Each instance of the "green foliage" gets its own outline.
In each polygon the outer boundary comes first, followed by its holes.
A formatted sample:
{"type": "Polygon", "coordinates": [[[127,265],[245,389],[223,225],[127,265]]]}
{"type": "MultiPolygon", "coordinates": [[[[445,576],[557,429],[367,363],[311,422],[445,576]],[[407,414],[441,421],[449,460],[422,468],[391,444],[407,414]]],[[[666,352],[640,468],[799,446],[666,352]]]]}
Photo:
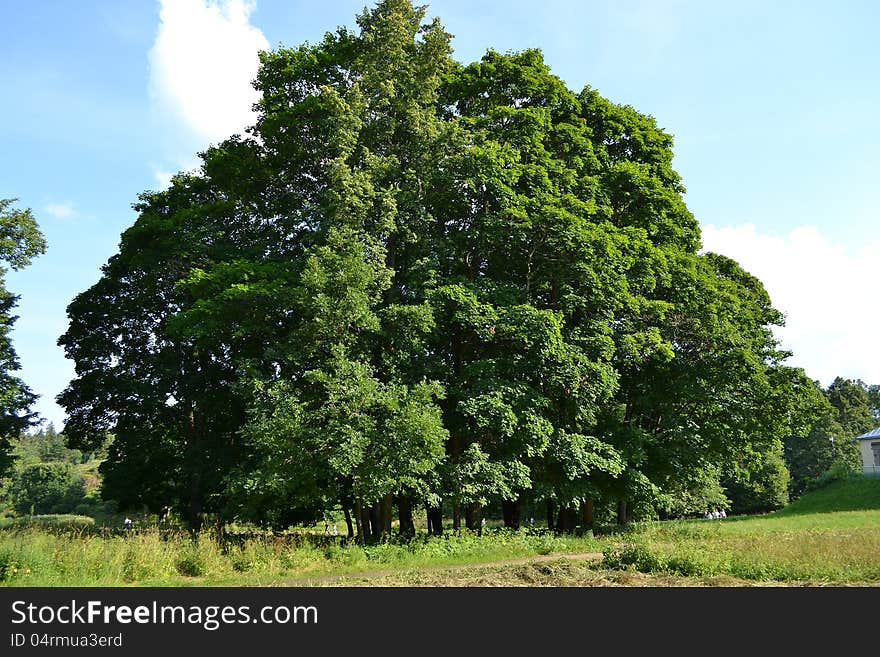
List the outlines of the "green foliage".
{"type": "Polygon", "coordinates": [[[816,418],[803,434],[791,435],[785,439],[785,460],[791,474],[790,494],[794,500],[806,491],[834,478],[830,471],[851,473],[861,469],[861,458],[858,446],[850,440],[870,428],[873,423],[867,385],[859,381],[855,382],[838,377],[822,394],[821,403],[816,403],[816,418]]]}
{"type": "Polygon", "coordinates": [[[728,470],[722,480],[726,495],[730,500],[729,511],[734,514],[758,513],[776,510],[785,506],[789,500],[789,482],[790,476],[783,457],[781,442],[776,449],[757,455],[757,460],[747,465],[736,465],[728,470]]]}
{"type": "Polygon", "coordinates": [[[13,453],[19,464],[38,462],[46,463],[56,461],[66,462],[73,465],[77,465],[85,462],[83,453],[78,450],[68,448],[64,435],[57,432],[51,423],[45,428],[23,434],[13,441],[13,453]]]}
{"type": "Polygon", "coordinates": [[[47,463],[37,463],[25,466],[16,473],[11,486],[11,495],[15,509],[20,514],[25,515],[57,513],[69,513],[85,498],[85,488],[83,479],[70,464],[56,461],[47,463]]]}
{"type": "MultiPolygon", "coordinates": [[[[36,416],[28,410],[36,398],[23,381],[12,374],[21,367],[11,341],[11,329],[17,317],[11,314],[19,298],[5,289],[5,267],[0,263],[0,476],[4,475],[11,464],[9,441],[36,423],[36,416]]],[[[30,209],[18,210],[12,206],[18,199],[0,199],[0,261],[15,270],[21,269],[29,264],[33,258],[45,252],[46,244],[30,209]]]]}
{"type": "Polygon", "coordinates": [[[35,528],[62,533],[78,533],[96,526],[96,521],[92,517],[76,514],[51,514],[47,515],[31,515],[0,521],[0,529],[18,529],[35,528]]]}
{"type": "Polygon", "coordinates": [[[875,423],[880,420],[880,384],[874,384],[867,387],[868,398],[875,423]]]}
{"type": "Polygon", "coordinates": [[[707,510],[730,509],[732,504],[722,483],[720,468],[707,465],[706,467],[695,471],[689,479],[682,478],[677,482],[677,486],[664,489],[656,503],[658,510],[663,518],[674,518],[698,516],[703,516],[707,510]]]}
{"type": "Polygon", "coordinates": [[[19,270],[30,264],[33,258],[44,253],[46,249],[46,242],[30,209],[20,210],[14,209],[13,204],[19,199],[0,199],[0,258],[7,263],[14,270],[19,270]]]}
{"type": "Polygon", "coordinates": [[[185,548],[178,557],[175,564],[178,574],[189,577],[199,577],[205,574],[205,564],[204,559],[196,546],[190,546],[189,548],[185,548]]]}
{"type": "Polygon", "coordinates": [[[637,517],[686,512],[720,497],[718,474],[724,464],[753,462],[750,509],[779,503],[778,441],[803,425],[810,394],[797,370],[787,368],[772,331],[783,322],[761,283],[728,257],[700,252],[699,226],[684,202],[682,181],[673,168],[672,138],[649,116],[607,100],[589,86],[576,93],[549,70],[539,50],[503,54],[490,50],[478,62],[462,65],[451,59],[451,35],[408,0],[383,0],[357,17],[357,28],[327,33],[321,42],[261,53],[256,122],[245,137],[232,137],[202,154],[201,172],[176,176],[167,191],[141,194],[137,217],[95,284],[69,304],[70,326],[59,342],[76,365],[76,377],[58,398],[70,417],[65,429],[72,446],[87,452],[115,436],[102,468],[105,495],[124,506],[173,507],[197,530],[206,513],[282,526],[314,520],[339,507],[355,514],[362,538],[388,534],[395,500],[403,518],[412,506],[465,508],[473,529],[485,505],[553,503],[564,518],[593,500],[609,509],[622,500],[637,517]]]}
{"type": "Polygon", "coordinates": [[[838,413],[837,420],[844,432],[841,438],[845,440],[853,438],[874,428],[875,424],[875,419],[872,407],[872,399],[867,385],[859,380],[853,380],[837,377],[829,386],[826,392],[829,401],[838,413]]]}

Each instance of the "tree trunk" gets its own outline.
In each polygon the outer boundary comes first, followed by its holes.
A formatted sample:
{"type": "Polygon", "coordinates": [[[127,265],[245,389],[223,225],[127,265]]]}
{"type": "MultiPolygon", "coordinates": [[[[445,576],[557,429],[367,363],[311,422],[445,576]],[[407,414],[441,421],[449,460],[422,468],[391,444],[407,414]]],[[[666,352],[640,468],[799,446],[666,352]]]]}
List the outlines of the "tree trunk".
{"type": "Polygon", "coordinates": [[[582,530],[585,532],[589,530],[592,530],[594,521],[594,504],[592,498],[588,498],[581,504],[581,520],[582,530]]]}
{"type": "Polygon", "coordinates": [[[617,523],[622,526],[627,523],[627,504],[625,500],[619,500],[618,504],[617,515],[617,523]]]}
{"type": "Polygon", "coordinates": [[[377,542],[381,536],[381,518],[380,503],[378,501],[369,507],[368,511],[370,530],[370,534],[369,539],[371,543],[377,542]]]}
{"type": "Polygon", "coordinates": [[[574,528],[573,517],[573,511],[571,507],[565,506],[560,506],[556,524],[556,531],[558,534],[571,533],[574,528]]]}
{"type": "Polygon", "coordinates": [[[443,533],[443,523],[442,506],[432,508],[428,508],[427,513],[428,516],[429,532],[436,536],[441,536],[443,533]]]}
{"type": "Polygon", "coordinates": [[[368,507],[360,502],[359,501],[360,511],[357,515],[360,517],[360,539],[363,544],[373,543],[374,538],[377,530],[372,517],[375,506],[368,507]]]}
{"type": "Polygon", "coordinates": [[[352,517],[348,506],[343,506],[344,515],[347,528],[347,537],[350,539],[354,537],[354,530],[352,522],[352,517]]]}
{"type": "Polygon", "coordinates": [[[412,502],[410,498],[406,496],[400,496],[397,501],[398,506],[399,528],[399,532],[400,536],[409,539],[415,535],[415,529],[412,510],[412,502]]]}
{"type": "Polygon", "coordinates": [[[188,512],[188,521],[191,532],[198,534],[201,528],[203,519],[203,495],[201,475],[201,442],[195,419],[195,414],[192,402],[190,401],[187,416],[187,435],[189,451],[189,464],[190,486],[188,512]]]}
{"type": "Polygon", "coordinates": [[[359,499],[355,501],[354,511],[356,526],[357,542],[362,545],[366,543],[366,538],[364,528],[363,517],[364,515],[361,501],[359,499]]]}
{"type": "Polygon", "coordinates": [[[389,492],[379,501],[380,532],[381,531],[380,539],[384,541],[391,538],[393,514],[393,498],[391,493],[389,492]]]}
{"type": "Polygon", "coordinates": [[[555,506],[553,501],[548,499],[547,502],[547,524],[550,531],[554,531],[554,520],[555,506]]]}
{"type": "Polygon", "coordinates": [[[519,529],[521,521],[521,501],[518,497],[516,500],[502,500],[502,507],[503,519],[505,527],[512,529],[519,529]]]}
{"type": "Polygon", "coordinates": [[[201,477],[199,471],[191,472],[190,487],[190,496],[188,514],[188,520],[190,529],[194,534],[198,534],[201,529],[203,518],[203,503],[201,485],[201,477]]]}
{"type": "Polygon", "coordinates": [[[465,512],[466,520],[466,526],[468,530],[475,531],[481,534],[482,532],[482,505],[475,503],[466,506],[465,512]]]}

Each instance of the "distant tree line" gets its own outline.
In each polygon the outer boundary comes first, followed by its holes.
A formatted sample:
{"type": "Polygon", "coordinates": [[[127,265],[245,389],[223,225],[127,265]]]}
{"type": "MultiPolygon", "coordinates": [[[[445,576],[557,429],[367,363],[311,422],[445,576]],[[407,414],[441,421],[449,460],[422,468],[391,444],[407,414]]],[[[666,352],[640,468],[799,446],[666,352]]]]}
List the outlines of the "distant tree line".
{"type": "Polygon", "coordinates": [[[821,414],[806,434],[789,436],[784,442],[785,461],[791,476],[790,491],[791,498],[796,498],[817,484],[831,470],[841,473],[860,471],[862,465],[858,446],[852,442],[854,438],[880,425],[880,386],[838,377],[823,392],[824,402],[821,414]]]}
{"type": "MultiPolygon", "coordinates": [[[[72,447],[89,452],[114,436],[102,468],[104,493],[124,506],[175,507],[198,530],[206,514],[281,526],[316,520],[331,509],[344,509],[351,534],[366,542],[389,536],[395,516],[402,536],[413,535],[415,509],[424,511],[430,531],[440,533],[445,512],[455,525],[477,530],[487,509],[497,510],[509,528],[521,525],[524,508],[540,508],[550,527],[561,532],[592,525],[597,518],[670,517],[730,504],[730,494],[747,510],[777,507],[786,495],[788,471],[798,486],[816,474],[797,460],[803,451],[826,449],[819,432],[844,437],[867,419],[850,415],[850,383],[824,392],[799,369],[789,367],[772,331],[783,322],[761,283],[729,258],[701,251],[699,225],[684,203],[681,179],[672,167],[672,138],[649,116],[609,101],[589,87],[575,93],[550,72],[537,49],[505,55],[490,50],[479,62],[463,66],[451,58],[450,34],[407,0],[384,0],[358,17],[356,31],[341,28],[318,43],[263,53],[255,85],[262,94],[254,127],[202,152],[200,172],[177,175],[165,191],[143,193],[135,206],[138,216],[96,284],[76,297],[68,308],[70,326],[59,342],[76,365],[76,377],[57,399],[69,414],[65,432],[72,447]]],[[[826,458],[830,464],[846,450],[840,439],[826,458]]]]}
{"type": "Polygon", "coordinates": [[[104,515],[115,511],[115,503],[102,501],[99,496],[99,479],[95,468],[97,463],[107,455],[103,450],[86,454],[67,447],[65,437],[57,432],[50,423],[48,427],[25,433],[11,441],[11,456],[15,464],[0,481],[0,511],[14,511],[16,515],[63,514],[104,515]]]}

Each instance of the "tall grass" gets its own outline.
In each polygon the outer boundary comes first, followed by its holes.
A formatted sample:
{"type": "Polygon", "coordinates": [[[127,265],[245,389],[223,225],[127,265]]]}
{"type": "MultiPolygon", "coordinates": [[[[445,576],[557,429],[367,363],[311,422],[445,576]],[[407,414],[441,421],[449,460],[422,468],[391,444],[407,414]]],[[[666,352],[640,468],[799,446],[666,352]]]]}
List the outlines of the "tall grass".
{"type": "Polygon", "coordinates": [[[786,582],[880,584],[880,479],[839,481],[808,495],[781,512],[753,517],[640,523],[628,531],[597,538],[556,537],[542,532],[490,530],[481,536],[467,532],[429,538],[423,534],[412,542],[359,546],[337,537],[300,533],[278,535],[234,532],[233,540],[219,540],[208,532],[193,541],[186,533],[148,528],[131,532],[108,531],[73,518],[36,518],[8,523],[0,532],[0,584],[10,586],[278,585],[314,582],[326,576],[375,571],[411,571],[422,567],[486,563],[554,553],[603,551],[605,559],[594,567],[611,571],[705,578],[729,577],[756,582],[786,582]]]}
{"type": "Polygon", "coordinates": [[[574,550],[598,550],[599,543],[590,537],[564,539],[540,533],[493,531],[481,536],[469,533],[417,539],[405,544],[388,543],[370,546],[361,546],[340,540],[327,540],[324,545],[289,536],[257,536],[233,543],[220,541],[207,533],[194,540],[185,534],[173,535],[154,529],[115,535],[103,535],[86,531],[57,532],[38,526],[0,531],[0,584],[11,586],[150,586],[198,584],[261,585],[292,582],[297,579],[369,570],[413,568],[428,565],[468,564],[574,550]]]}

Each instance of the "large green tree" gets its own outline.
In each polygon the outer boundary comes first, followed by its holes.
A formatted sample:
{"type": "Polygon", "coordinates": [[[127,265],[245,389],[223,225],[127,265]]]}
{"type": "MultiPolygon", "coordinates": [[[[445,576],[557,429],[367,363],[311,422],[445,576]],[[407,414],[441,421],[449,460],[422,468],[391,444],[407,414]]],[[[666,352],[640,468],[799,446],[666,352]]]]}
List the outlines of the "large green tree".
{"type": "Polygon", "coordinates": [[[57,399],[68,411],[65,433],[71,446],[89,452],[104,444],[109,433],[115,436],[102,467],[105,496],[125,506],[143,505],[156,511],[170,506],[187,515],[193,528],[199,528],[204,512],[221,510],[226,504],[225,475],[238,459],[237,433],[245,409],[233,386],[238,376],[226,346],[205,338],[204,332],[182,331],[175,321],[194,302],[182,282],[209,262],[247,253],[247,243],[225,227],[233,208],[201,177],[179,176],[165,192],[142,194],[137,222],[123,234],[119,252],[104,266],[101,280],[74,299],[68,308],[70,326],[59,342],[76,365],[77,376],[57,399]]]}
{"type": "Polygon", "coordinates": [[[648,513],[676,508],[671,500],[718,494],[720,474],[729,463],[758,472],[779,449],[799,394],[770,330],[782,320],[760,283],[727,257],[701,253],[698,224],[684,203],[682,182],[672,167],[672,138],[641,112],[609,102],[589,86],[577,94],[551,73],[538,50],[502,54],[492,51],[466,66],[452,61],[449,33],[408,0],[384,0],[357,17],[357,29],[342,28],[316,43],[261,54],[256,125],[203,153],[200,174],[177,177],[166,192],[142,195],[137,219],[96,285],[70,304],[71,327],[60,341],[77,364],[77,377],[59,399],[71,415],[66,433],[85,450],[111,431],[115,438],[105,468],[106,486],[120,502],[187,508],[194,528],[205,511],[283,525],[343,507],[362,541],[389,535],[395,502],[402,533],[411,534],[413,507],[424,504],[436,532],[443,503],[453,510],[453,524],[478,529],[486,506],[502,507],[506,524],[516,527],[522,503],[547,505],[550,524],[562,530],[589,523],[595,504],[616,507],[625,521],[635,507],[648,513]]]}
{"type": "Polygon", "coordinates": [[[46,246],[45,240],[30,209],[17,209],[14,205],[18,199],[0,199],[0,474],[5,473],[10,464],[10,441],[36,422],[36,416],[30,409],[36,397],[25,383],[13,373],[20,369],[18,357],[12,344],[11,331],[17,317],[12,314],[19,298],[7,290],[5,284],[6,267],[16,271],[30,264],[33,258],[45,252],[46,246]]]}

